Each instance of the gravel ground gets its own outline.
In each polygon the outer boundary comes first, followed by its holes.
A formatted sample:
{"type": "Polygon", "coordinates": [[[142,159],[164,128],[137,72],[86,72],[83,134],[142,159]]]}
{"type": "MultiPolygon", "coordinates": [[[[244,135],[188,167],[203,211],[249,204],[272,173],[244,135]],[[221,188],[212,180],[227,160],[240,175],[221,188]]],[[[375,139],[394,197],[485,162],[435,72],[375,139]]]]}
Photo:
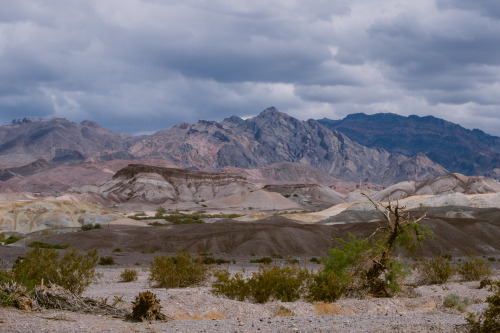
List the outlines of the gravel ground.
{"type": "MultiPolygon", "coordinates": [[[[117,306],[131,310],[131,303],[139,292],[150,290],[160,299],[164,314],[175,319],[167,322],[148,322],[138,323],[108,316],[101,316],[63,311],[47,310],[29,312],[8,308],[0,308],[0,332],[464,332],[468,331],[464,313],[443,307],[443,299],[448,295],[454,293],[462,297],[468,297],[472,302],[466,311],[481,312],[486,306],[485,299],[491,293],[486,289],[478,289],[480,282],[465,282],[453,281],[442,285],[420,286],[402,296],[391,298],[376,298],[360,299],[344,298],[332,304],[313,304],[302,301],[297,301],[292,303],[272,302],[264,304],[255,304],[248,302],[241,302],[213,296],[208,285],[193,288],[175,289],[152,288],[147,284],[148,273],[146,263],[134,266],[135,259],[120,263],[120,256],[117,255],[118,264],[110,268],[99,266],[100,278],[85,291],[83,296],[106,299],[109,305],[118,300],[117,306]],[[138,281],[127,283],[119,282],[121,273],[125,267],[135,267],[139,275],[138,281]],[[293,312],[293,316],[279,316],[278,310],[282,306],[293,312]]],[[[235,265],[230,265],[230,270],[235,271],[245,267],[247,274],[256,269],[257,265],[248,265],[246,258],[235,265]]]]}

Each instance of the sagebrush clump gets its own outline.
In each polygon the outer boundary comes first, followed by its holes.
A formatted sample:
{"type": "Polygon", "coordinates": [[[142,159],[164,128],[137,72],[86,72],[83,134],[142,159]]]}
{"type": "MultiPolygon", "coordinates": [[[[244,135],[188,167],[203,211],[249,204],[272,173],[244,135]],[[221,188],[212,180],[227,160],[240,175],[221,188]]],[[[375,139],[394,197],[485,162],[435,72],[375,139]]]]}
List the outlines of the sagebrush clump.
{"type": "Polygon", "coordinates": [[[461,299],[458,295],[454,294],[449,294],[451,295],[446,296],[443,301],[443,306],[449,308],[453,308],[461,312],[463,312],[468,308],[466,307],[470,304],[470,300],[466,297],[465,297],[461,299]]]}
{"type": "Polygon", "coordinates": [[[181,288],[199,284],[209,278],[211,267],[208,265],[203,264],[203,259],[197,256],[192,256],[190,252],[186,250],[184,251],[177,251],[176,255],[168,257],[164,255],[155,257],[153,262],[150,263],[150,270],[149,283],[155,287],[162,288],[181,288]]]}

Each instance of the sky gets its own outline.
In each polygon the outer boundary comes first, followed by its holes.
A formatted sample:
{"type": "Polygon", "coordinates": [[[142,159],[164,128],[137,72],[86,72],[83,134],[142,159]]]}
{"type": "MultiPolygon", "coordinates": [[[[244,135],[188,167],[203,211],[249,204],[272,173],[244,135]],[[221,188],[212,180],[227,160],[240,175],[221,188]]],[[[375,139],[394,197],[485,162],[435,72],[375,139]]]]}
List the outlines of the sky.
{"type": "Polygon", "coordinates": [[[309,0],[240,0],[0,0],[0,125],[22,117],[44,118],[61,117],[78,123],[86,119],[95,121],[106,128],[135,135],[169,128],[180,122],[194,123],[200,119],[220,121],[229,116],[252,117],[271,105],[301,120],[322,118],[341,119],[348,114],[390,112],[402,115],[430,115],[500,136],[500,2],[496,0],[402,0],[309,0]]]}

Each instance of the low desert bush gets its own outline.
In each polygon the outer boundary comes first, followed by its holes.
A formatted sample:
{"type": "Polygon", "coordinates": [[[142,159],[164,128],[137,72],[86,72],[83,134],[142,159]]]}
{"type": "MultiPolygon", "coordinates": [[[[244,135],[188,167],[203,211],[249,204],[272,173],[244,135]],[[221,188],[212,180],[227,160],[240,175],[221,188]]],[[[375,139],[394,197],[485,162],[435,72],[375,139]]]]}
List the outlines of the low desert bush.
{"type": "Polygon", "coordinates": [[[490,263],[476,256],[469,254],[467,256],[467,260],[462,263],[458,265],[458,272],[461,277],[466,281],[476,281],[491,277],[493,273],[490,263]]]}
{"type": "Polygon", "coordinates": [[[304,289],[307,281],[311,273],[306,269],[302,269],[295,267],[268,267],[260,266],[258,272],[254,272],[249,279],[245,279],[241,273],[231,276],[228,270],[220,270],[214,273],[216,280],[212,285],[212,293],[216,295],[223,296],[241,301],[248,299],[256,303],[264,303],[272,299],[279,300],[285,302],[291,302],[300,298],[304,293],[304,289]]]}
{"type": "Polygon", "coordinates": [[[2,240],[6,245],[14,243],[23,238],[24,237],[18,236],[16,236],[12,235],[2,240]]]}
{"type": "Polygon", "coordinates": [[[202,262],[207,265],[215,264],[219,265],[224,264],[228,264],[232,262],[232,261],[221,258],[215,258],[211,256],[203,256],[202,258],[202,262]]]}
{"type": "Polygon", "coordinates": [[[47,243],[39,241],[34,241],[27,245],[30,247],[38,248],[53,249],[65,249],[69,247],[70,245],[70,243],[60,244],[55,244],[47,243]]]}
{"type": "Polygon", "coordinates": [[[88,231],[94,229],[102,229],[102,228],[101,224],[97,223],[93,224],[92,223],[88,223],[86,224],[82,224],[81,229],[83,231],[88,231]]]}
{"type": "Polygon", "coordinates": [[[203,219],[201,219],[206,217],[206,216],[199,214],[195,213],[193,214],[173,214],[162,216],[165,220],[177,225],[180,224],[193,224],[204,223],[203,219]]]}
{"type": "Polygon", "coordinates": [[[268,265],[272,262],[273,262],[273,259],[270,257],[261,257],[263,258],[256,259],[252,259],[251,258],[250,263],[258,263],[268,265]]]}
{"type": "Polygon", "coordinates": [[[268,301],[272,298],[285,302],[292,302],[300,298],[303,293],[304,283],[307,279],[309,275],[309,271],[306,269],[302,269],[295,267],[285,267],[281,268],[277,266],[267,268],[260,266],[258,272],[252,274],[252,276],[248,281],[250,288],[250,297],[257,303],[264,303],[268,301]]]}
{"type": "Polygon", "coordinates": [[[114,265],[115,263],[114,258],[109,256],[105,256],[107,257],[100,257],[99,260],[99,265],[114,265]]]}
{"type": "Polygon", "coordinates": [[[346,292],[351,283],[351,279],[339,277],[337,274],[332,271],[320,271],[315,274],[310,276],[307,285],[306,297],[309,302],[335,302],[340,296],[346,292]]]}
{"type": "Polygon", "coordinates": [[[438,257],[426,259],[422,259],[417,265],[417,269],[419,274],[421,284],[441,284],[445,283],[455,274],[456,270],[448,259],[442,256],[438,257]]]}
{"type": "Polygon", "coordinates": [[[155,213],[155,217],[157,218],[161,218],[166,214],[166,210],[165,208],[160,206],[160,207],[157,208],[155,213]]]}
{"type": "Polygon", "coordinates": [[[453,308],[461,312],[464,312],[470,303],[469,298],[465,297],[461,299],[458,295],[454,294],[450,294],[444,298],[443,302],[443,306],[449,308],[453,308]]]}
{"type": "Polygon", "coordinates": [[[309,261],[317,264],[322,264],[325,260],[326,262],[326,259],[313,257],[314,258],[309,259],[311,260],[309,261]]]}
{"type": "Polygon", "coordinates": [[[30,289],[37,285],[41,284],[42,280],[48,283],[54,283],[76,294],[81,294],[96,277],[95,268],[97,264],[98,258],[97,250],[92,250],[83,255],[74,249],[65,252],[61,258],[59,258],[59,253],[52,249],[35,248],[35,249],[26,253],[24,260],[16,264],[12,270],[15,281],[21,283],[30,289]]]}
{"type": "Polygon", "coordinates": [[[237,273],[232,277],[228,270],[224,269],[225,270],[217,270],[213,273],[216,280],[212,285],[211,292],[215,295],[220,296],[224,296],[230,299],[238,300],[239,301],[243,301],[249,297],[250,293],[250,287],[249,285],[241,273],[237,273]]]}
{"type": "Polygon", "coordinates": [[[493,290],[493,295],[487,297],[486,301],[488,304],[487,308],[480,314],[476,314],[470,313],[466,318],[467,322],[472,325],[472,332],[486,333],[487,332],[500,332],[500,281],[494,281],[491,287],[492,292],[493,290]]]}
{"type": "Polygon", "coordinates": [[[282,305],[278,305],[274,310],[274,316],[279,317],[295,316],[295,313],[290,309],[282,305]]]}
{"type": "Polygon", "coordinates": [[[153,262],[150,263],[150,272],[149,283],[155,287],[164,288],[181,288],[196,285],[208,279],[210,275],[211,267],[203,264],[201,258],[197,256],[193,257],[189,251],[177,251],[176,255],[168,257],[164,255],[155,257],[153,262]]]}
{"type": "Polygon", "coordinates": [[[123,282],[129,282],[136,281],[138,278],[138,274],[136,270],[134,269],[124,269],[120,275],[122,283],[123,282]]]}

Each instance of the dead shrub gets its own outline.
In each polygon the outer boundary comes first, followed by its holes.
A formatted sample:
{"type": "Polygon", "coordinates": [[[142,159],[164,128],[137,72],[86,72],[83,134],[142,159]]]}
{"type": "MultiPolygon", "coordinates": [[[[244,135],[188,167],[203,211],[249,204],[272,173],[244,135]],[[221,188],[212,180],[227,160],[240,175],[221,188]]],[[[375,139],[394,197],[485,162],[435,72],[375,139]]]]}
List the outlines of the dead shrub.
{"type": "Polygon", "coordinates": [[[161,309],[160,300],[156,299],[156,295],[148,291],[139,294],[133,304],[132,318],[139,321],[162,320],[166,320],[167,316],[161,313],[161,309]]]}

